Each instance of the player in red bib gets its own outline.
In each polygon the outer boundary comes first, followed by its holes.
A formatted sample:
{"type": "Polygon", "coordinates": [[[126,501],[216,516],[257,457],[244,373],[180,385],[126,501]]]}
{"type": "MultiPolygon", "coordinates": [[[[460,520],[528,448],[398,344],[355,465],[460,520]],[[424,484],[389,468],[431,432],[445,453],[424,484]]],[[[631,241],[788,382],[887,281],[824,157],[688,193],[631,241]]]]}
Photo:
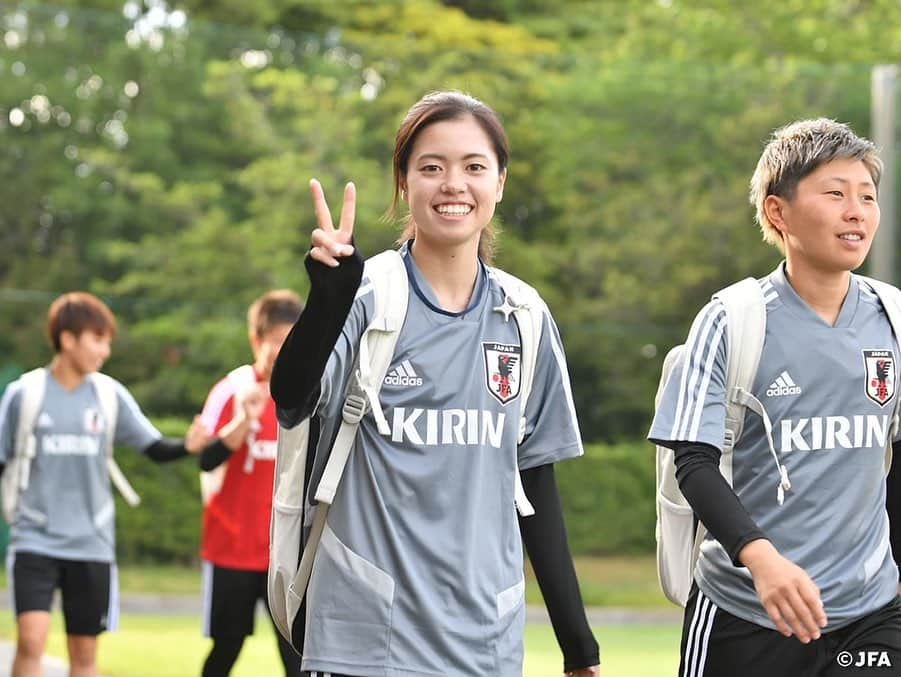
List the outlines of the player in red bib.
{"type": "MultiPolygon", "coordinates": [[[[218,438],[204,449],[200,459],[202,492],[204,501],[201,553],[203,564],[204,635],[213,638],[213,645],[203,667],[203,677],[218,677],[228,675],[240,652],[244,639],[254,631],[254,610],[259,599],[266,603],[269,554],[269,531],[277,434],[274,402],[269,395],[268,383],[276,355],[302,308],[300,299],[290,290],[269,291],[254,302],[248,312],[248,333],[255,364],[238,367],[217,383],[209,393],[202,414],[204,425],[218,438]]],[[[300,658],[276,632],[286,676],[300,675],[300,658]]]]}

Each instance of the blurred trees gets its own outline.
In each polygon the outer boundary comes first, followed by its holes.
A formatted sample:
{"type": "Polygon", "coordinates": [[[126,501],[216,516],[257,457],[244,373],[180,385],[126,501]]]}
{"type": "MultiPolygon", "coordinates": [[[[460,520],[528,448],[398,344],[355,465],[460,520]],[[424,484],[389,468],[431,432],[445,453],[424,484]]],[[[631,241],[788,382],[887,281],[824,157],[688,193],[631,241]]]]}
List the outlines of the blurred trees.
{"type": "Polygon", "coordinates": [[[337,208],[343,182],[354,179],[359,191],[357,242],[366,254],[391,245],[397,229],[381,218],[390,198],[390,164],[395,128],[406,109],[427,90],[458,87],[484,99],[502,114],[513,149],[510,177],[498,215],[504,231],[497,263],[535,284],[546,296],[564,337],[585,438],[608,440],[641,436],[648,422],[662,354],[682,338],[695,312],[716,288],[742,275],[765,275],[778,261],[777,253],[759,242],[745,190],[763,142],[773,128],[798,117],[824,115],[850,122],[859,133],[868,133],[870,64],[900,59],[901,6],[887,0],[766,0],[759,3],[585,0],[551,4],[528,0],[369,0],[188,1],[167,6],[158,1],[83,0],[47,5],[20,3],[0,12],[0,355],[23,369],[48,359],[41,335],[46,307],[58,292],[82,287],[106,297],[123,324],[108,371],[127,383],[150,412],[187,415],[198,409],[208,388],[234,364],[250,359],[243,317],[248,304],[269,287],[307,289],[301,261],[313,221],[306,182],[317,175],[337,208]]]}

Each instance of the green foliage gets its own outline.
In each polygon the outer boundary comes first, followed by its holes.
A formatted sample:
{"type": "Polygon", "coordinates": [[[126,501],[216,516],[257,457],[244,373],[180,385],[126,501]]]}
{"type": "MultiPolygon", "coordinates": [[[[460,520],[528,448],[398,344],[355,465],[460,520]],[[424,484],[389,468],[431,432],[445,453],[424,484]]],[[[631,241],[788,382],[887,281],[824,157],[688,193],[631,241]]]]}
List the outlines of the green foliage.
{"type": "MultiPolygon", "coordinates": [[[[129,448],[116,448],[116,459],[122,470],[141,498],[140,505],[131,509],[116,492],[116,521],[117,557],[120,562],[133,564],[137,563],[160,562],[190,564],[198,561],[201,523],[201,503],[197,462],[193,456],[158,465],[129,448]]],[[[190,422],[178,419],[158,419],[153,422],[167,436],[182,437],[190,422]]]]}
{"type": "Polygon", "coordinates": [[[566,521],[570,547],[574,555],[618,555],[651,551],[654,546],[655,512],[654,448],[648,443],[636,442],[617,445],[587,445],[584,457],[557,464],[555,470],[566,521]]]}
{"type": "Polygon", "coordinates": [[[571,0],[557,5],[530,0],[269,0],[253,3],[188,0],[175,3],[185,21],[143,3],[73,0],[55,5],[22,3],[0,10],[0,146],[0,355],[20,369],[48,360],[42,332],[45,308],[58,293],[81,287],[108,300],[123,327],[107,370],[128,384],[144,407],[155,414],[187,416],[198,410],[211,383],[249,356],[243,317],[249,303],[270,287],[308,288],[301,261],[314,220],[306,186],[310,177],[320,177],[335,210],[344,182],[354,180],[358,189],[357,245],[369,254],[391,245],[398,229],[382,217],[390,201],[393,136],[404,110],[429,89],[460,88],[483,98],[501,113],[511,141],[513,160],[498,218],[503,227],[497,264],[535,284],[547,299],[564,338],[582,430],[588,441],[634,439],[647,429],[660,362],[667,348],[681,341],[694,314],[718,287],[742,275],[763,275],[777,263],[778,253],[760,243],[745,194],[762,142],[772,129],[796,117],[827,115],[869,131],[869,64],[901,59],[901,6],[890,0],[770,0],[754,3],[623,0],[571,0]]]}
{"type": "MultiPolygon", "coordinates": [[[[588,445],[584,457],[556,465],[556,476],[566,521],[571,551],[575,555],[619,555],[651,552],[654,546],[655,503],[654,498],[654,464],[653,449],[649,443],[636,442],[617,445],[588,445]]],[[[116,534],[118,560],[124,564],[159,562],[191,564],[198,560],[201,519],[201,507],[197,464],[193,457],[157,465],[126,447],[116,451],[117,460],[143,501],[137,508],[130,508],[117,496],[116,534]]],[[[167,436],[181,437],[187,429],[189,421],[175,418],[154,420],[155,425],[167,436]]]]}

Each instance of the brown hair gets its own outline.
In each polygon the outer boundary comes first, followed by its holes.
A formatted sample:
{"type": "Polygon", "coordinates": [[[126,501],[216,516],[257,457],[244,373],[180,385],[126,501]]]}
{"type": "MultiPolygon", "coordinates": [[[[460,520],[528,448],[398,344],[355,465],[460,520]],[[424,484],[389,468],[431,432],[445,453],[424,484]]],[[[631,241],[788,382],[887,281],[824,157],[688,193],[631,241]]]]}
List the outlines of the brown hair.
{"type": "MultiPolygon", "coordinates": [[[[406,174],[410,155],[418,135],[428,126],[439,122],[458,119],[469,115],[480,125],[490,140],[497,157],[499,173],[505,173],[509,158],[509,149],[505,131],[495,111],[478,99],[458,91],[440,91],[427,94],[410,108],[397,131],[393,159],[393,176],[394,188],[392,201],[387,213],[388,218],[396,218],[403,180],[406,174]]],[[[497,228],[490,222],[482,231],[479,244],[479,255],[486,263],[490,263],[494,250],[497,228]]],[[[409,215],[404,220],[404,229],[396,243],[401,244],[415,236],[415,225],[409,215]]]]}
{"type": "Polygon", "coordinates": [[[47,334],[55,352],[59,353],[61,349],[61,342],[60,337],[63,331],[69,331],[77,337],[87,330],[93,331],[98,334],[109,334],[114,337],[116,330],[116,324],[114,316],[107,306],[98,298],[86,292],[71,292],[62,295],[52,302],[48,311],[47,322],[47,334]]]}
{"type": "Polygon", "coordinates": [[[837,159],[861,160],[870,174],[874,184],[878,188],[883,166],[874,144],[867,139],[857,136],[848,125],[824,118],[797,121],[776,130],[764,149],[750,183],[749,200],[756,209],[756,219],[765,241],[784,251],[782,233],[770,223],[764,208],[765,199],[771,194],[791,200],[800,181],[824,164],[837,159]]]}
{"type": "Polygon", "coordinates": [[[286,289],[270,290],[253,302],[248,311],[247,318],[249,334],[261,337],[275,325],[284,324],[294,324],[303,310],[303,305],[298,295],[293,291],[286,289]]]}

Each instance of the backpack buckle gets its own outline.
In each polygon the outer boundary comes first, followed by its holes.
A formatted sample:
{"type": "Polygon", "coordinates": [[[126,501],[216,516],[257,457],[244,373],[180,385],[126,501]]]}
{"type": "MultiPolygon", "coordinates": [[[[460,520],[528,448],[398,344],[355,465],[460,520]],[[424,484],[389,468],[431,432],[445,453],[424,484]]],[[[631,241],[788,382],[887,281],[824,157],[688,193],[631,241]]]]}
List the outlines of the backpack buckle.
{"type": "Polygon", "coordinates": [[[368,409],[368,401],[364,393],[355,391],[348,394],[342,408],[342,414],[344,421],[350,424],[356,424],[360,422],[368,409]]]}

